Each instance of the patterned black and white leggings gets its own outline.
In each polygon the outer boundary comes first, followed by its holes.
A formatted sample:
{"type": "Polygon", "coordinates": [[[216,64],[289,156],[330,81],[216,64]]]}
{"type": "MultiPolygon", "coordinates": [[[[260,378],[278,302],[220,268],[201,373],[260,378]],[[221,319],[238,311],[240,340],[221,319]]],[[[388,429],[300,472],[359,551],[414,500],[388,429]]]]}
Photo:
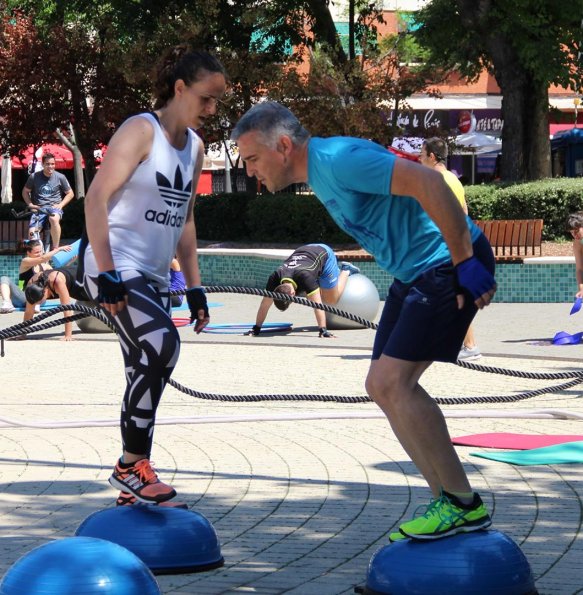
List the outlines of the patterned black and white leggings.
{"type": "MultiPolygon", "coordinates": [[[[116,326],[124,360],[127,385],[123,400],[121,414],[121,433],[124,450],[134,454],[145,454],[150,457],[153,439],[156,411],[164,389],[178,360],[180,349],[180,340],[178,332],[171,318],[171,310],[168,288],[149,280],[140,271],[122,271],[120,275],[126,287],[128,295],[128,305],[114,318],[108,312],[101,310],[116,326]]],[[[97,296],[97,279],[86,276],[85,281],[86,290],[94,300],[97,296]]]]}

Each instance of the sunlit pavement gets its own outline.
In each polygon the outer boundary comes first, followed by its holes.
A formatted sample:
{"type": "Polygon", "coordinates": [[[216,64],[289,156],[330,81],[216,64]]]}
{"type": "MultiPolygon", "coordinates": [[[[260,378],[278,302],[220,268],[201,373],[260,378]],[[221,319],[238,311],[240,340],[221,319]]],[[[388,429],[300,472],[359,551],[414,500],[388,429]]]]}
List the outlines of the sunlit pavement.
{"type": "MultiPolygon", "coordinates": [[[[368,561],[395,528],[429,498],[428,491],[375,405],[290,401],[238,403],[196,399],[169,387],[159,408],[153,459],[162,479],[173,484],[181,499],[211,520],[221,540],[225,567],[205,573],[157,577],[164,594],[262,593],[347,594],[364,581],[368,561]]],[[[2,419],[17,424],[67,425],[87,427],[0,427],[0,575],[28,550],[55,538],[69,537],[90,513],[113,505],[116,494],[106,481],[120,450],[117,422],[124,381],[120,350],[114,334],[75,334],[75,342],[61,342],[62,326],[19,341],[6,341],[1,370],[2,419]]],[[[181,328],[182,352],[173,378],[190,389],[217,395],[297,394],[363,396],[373,330],[336,331],[336,339],[319,339],[311,310],[293,305],[286,313],[270,312],[269,321],[292,322],[292,331],[251,337],[222,333],[195,335],[190,327],[181,328]]],[[[581,465],[516,466],[471,456],[478,448],[456,447],[476,488],[490,508],[496,527],[518,543],[530,562],[540,594],[573,594],[583,589],[582,494],[581,465]]],[[[583,346],[554,346],[549,342],[557,331],[583,331],[578,315],[569,317],[570,304],[496,304],[480,313],[475,323],[477,342],[485,357],[477,363],[508,369],[543,372],[572,371],[579,367],[583,346]]],[[[582,388],[575,388],[516,402],[444,406],[452,436],[489,432],[510,432],[536,434],[583,434],[583,421],[527,417],[550,409],[583,416],[582,388]]],[[[533,380],[466,370],[454,365],[436,364],[423,377],[423,386],[434,396],[510,395],[566,382],[562,380],[533,380]]],[[[221,324],[253,323],[259,297],[217,294],[210,296],[212,321],[221,324]]],[[[0,315],[0,329],[19,322],[22,314],[0,315]]]]}

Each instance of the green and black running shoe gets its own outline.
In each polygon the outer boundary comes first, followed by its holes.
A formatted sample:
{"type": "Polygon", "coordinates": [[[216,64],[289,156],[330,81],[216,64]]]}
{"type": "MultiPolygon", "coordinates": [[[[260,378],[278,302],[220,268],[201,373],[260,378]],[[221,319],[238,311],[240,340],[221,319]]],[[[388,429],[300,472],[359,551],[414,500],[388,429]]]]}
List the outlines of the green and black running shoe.
{"type": "Polygon", "coordinates": [[[432,540],[453,535],[459,533],[470,532],[487,528],[492,522],[487,510],[479,495],[475,492],[473,502],[468,505],[464,504],[455,496],[442,490],[441,496],[430,503],[422,515],[400,525],[399,530],[404,536],[419,540],[432,540]]]}

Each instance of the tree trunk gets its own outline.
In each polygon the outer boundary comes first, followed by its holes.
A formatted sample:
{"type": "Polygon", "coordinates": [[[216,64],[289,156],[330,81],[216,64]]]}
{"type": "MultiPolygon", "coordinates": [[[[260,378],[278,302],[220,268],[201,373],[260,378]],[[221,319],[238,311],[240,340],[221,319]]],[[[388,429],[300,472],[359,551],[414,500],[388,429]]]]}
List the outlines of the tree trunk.
{"type": "Polygon", "coordinates": [[[533,180],[551,177],[551,154],[549,136],[548,107],[549,106],[548,89],[545,84],[531,80],[526,98],[527,107],[525,121],[525,137],[524,154],[526,158],[526,179],[533,180]]]}
{"type": "Polygon", "coordinates": [[[502,132],[502,149],[500,165],[500,176],[503,181],[517,182],[526,179],[526,166],[523,152],[524,144],[524,119],[525,87],[519,79],[506,83],[504,89],[500,83],[503,94],[501,115],[504,125],[502,132]]]}
{"type": "Polygon", "coordinates": [[[348,56],[349,60],[353,60],[356,56],[355,45],[355,25],[354,21],[355,13],[355,5],[354,7],[355,0],[349,0],[348,26],[349,27],[348,32],[349,38],[348,40],[349,44],[348,48],[349,54],[348,56]]]}
{"type": "Polygon", "coordinates": [[[501,180],[513,182],[538,179],[550,176],[551,169],[548,118],[548,88],[544,82],[538,82],[531,72],[521,66],[511,39],[502,34],[493,33],[488,30],[488,17],[492,8],[490,0],[457,0],[463,24],[467,27],[475,30],[485,41],[487,51],[492,61],[492,70],[502,93],[502,117],[504,124],[502,135],[501,180]]]}
{"type": "Polygon", "coordinates": [[[82,163],[83,159],[80,151],[78,147],[75,147],[73,151],[74,161],[74,178],[76,191],[75,194],[75,198],[78,199],[84,198],[85,194],[85,183],[83,171],[83,167],[82,163]]]}
{"type": "Polygon", "coordinates": [[[56,134],[64,145],[72,152],[74,160],[74,175],[75,197],[77,199],[85,197],[85,186],[82,161],[83,157],[78,145],[75,141],[75,134],[71,125],[71,139],[65,136],[60,129],[56,129],[56,134]]]}
{"type": "Polygon", "coordinates": [[[524,149],[526,142],[525,133],[526,129],[525,122],[529,115],[527,111],[527,100],[529,89],[527,73],[519,66],[515,50],[504,36],[494,35],[488,39],[488,48],[491,55],[496,79],[502,94],[502,102],[501,117],[504,123],[502,134],[502,151],[500,165],[500,174],[503,181],[517,182],[527,179],[527,169],[524,149]]]}
{"type": "Polygon", "coordinates": [[[347,58],[339,39],[337,32],[328,4],[327,0],[308,0],[307,7],[313,18],[312,32],[316,42],[320,43],[324,42],[330,47],[336,65],[340,65],[345,63],[347,58]]]}
{"type": "Polygon", "coordinates": [[[546,178],[551,175],[551,163],[548,116],[548,91],[545,84],[536,82],[533,78],[513,73],[509,76],[501,76],[497,79],[503,95],[502,106],[502,118],[504,122],[502,136],[501,179],[513,182],[546,178]]]}

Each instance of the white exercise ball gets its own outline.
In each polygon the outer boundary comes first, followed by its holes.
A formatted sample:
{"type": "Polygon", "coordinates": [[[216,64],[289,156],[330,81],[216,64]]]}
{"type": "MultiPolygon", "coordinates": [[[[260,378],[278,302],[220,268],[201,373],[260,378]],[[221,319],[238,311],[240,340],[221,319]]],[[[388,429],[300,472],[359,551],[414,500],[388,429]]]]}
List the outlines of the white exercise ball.
{"type": "MultiPolygon", "coordinates": [[[[358,316],[368,321],[374,321],[377,315],[380,303],[380,299],[378,291],[374,283],[363,274],[358,273],[349,276],[344,290],[339,300],[334,306],[335,308],[358,316]]],[[[327,328],[332,330],[361,329],[366,327],[355,321],[333,314],[326,312],[326,320],[327,328]]]]}
{"type": "MultiPolygon", "coordinates": [[[[82,332],[89,333],[99,333],[112,332],[108,325],[92,315],[86,317],[75,321],[78,327],[82,332]]],[[[77,304],[91,308],[96,309],[96,306],[93,302],[77,300],[77,304]]]]}

